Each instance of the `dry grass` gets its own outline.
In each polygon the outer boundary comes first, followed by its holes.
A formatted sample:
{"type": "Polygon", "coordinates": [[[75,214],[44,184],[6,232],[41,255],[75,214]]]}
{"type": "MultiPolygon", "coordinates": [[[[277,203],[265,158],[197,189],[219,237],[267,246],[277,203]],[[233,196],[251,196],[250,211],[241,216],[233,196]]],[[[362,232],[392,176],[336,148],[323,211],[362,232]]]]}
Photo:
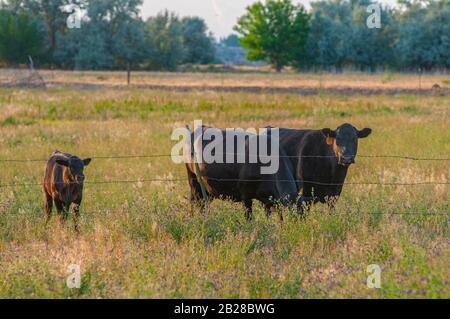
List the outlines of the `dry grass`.
{"type": "MultiPolygon", "coordinates": [[[[86,185],[81,231],[78,237],[74,234],[71,223],[61,224],[56,217],[46,229],[42,209],[42,193],[39,185],[0,189],[0,297],[64,298],[111,297],[141,298],[148,297],[189,297],[260,298],[363,297],[450,298],[448,234],[449,185],[433,185],[400,187],[347,185],[336,211],[330,213],[326,206],[316,206],[305,220],[299,220],[293,212],[285,211],[286,221],[281,225],[275,217],[268,221],[258,204],[255,221],[246,223],[241,205],[220,201],[214,202],[206,214],[190,213],[187,182],[86,185]],[[382,289],[366,288],[366,266],[375,263],[382,267],[382,289]],[[66,288],[67,266],[74,263],[82,267],[82,285],[80,289],[66,288]]],[[[344,122],[373,127],[373,135],[361,143],[360,154],[391,154],[436,157],[450,154],[449,114],[450,97],[384,96],[304,96],[289,94],[222,93],[212,92],[177,92],[133,89],[83,91],[67,88],[46,90],[0,90],[0,158],[45,159],[55,148],[82,156],[168,154],[173,144],[170,138],[171,130],[197,119],[219,127],[257,127],[274,126],[319,128],[336,126],[344,122]]],[[[403,160],[358,158],[347,181],[403,182],[430,181],[450,182],[449,161],[421,162],[403,160]]],[[[185,178],[185,167],[171,163],[170,158],[143,159],[94,159],[86,174],[89,181],[185,178]]],[[[41,182],[44,162],[7,163],[1,162],[0,184],[41,182]]],[[[145,76],[145,81],[166,80],[173,85],[214,79],[217,75],[162,75],[145,76]]],[[[229,82],[246,81],[264,83],[264,75],[230,75],[229,82]]],[[[97,81],[101,73],[74,74],[81,81],[97,81]]],[[[71,74],[56,72],[57,80],[70,81],[71,74]]],[[[290,85],[295,76],[285,75],[281,85],[290,85]]],[[[106,81],[119,81],[118,74],[108,73],[106,81]]],[[[353,85],[359,78],[350,76],[344,80],[353,85]]],[[[361,85],[372,85],[369,78],[361,77],[361,85]]],[[[409,85],[408,77],[399,75],[400,82],[409,85]]]]}
{"type": "MultiPolygon", "coordinates": [[[[321,74],[307,73],[300,74],[291,72],[278,74],[273,72],[249,73],[179,73],[145,72],[132,72],[132,84],[145,86],[186,87],[218,87],[231,88],[235,87],[244,88],[296,88],[330,90],[337,89],[357,89],[380,90],[396,89],[403,90],[426,90],[431,91],[433,85],[438,84],[444,89],[450,89],[450,77],[446,75],[439,75],[425,74],[421,76],[412,74],[410,75],[386,72],[378,74],[356,73],[335,74],[325,73],[321,74]]],[[[102,85],[121,86],[126,85],[126,72],[63,71],[40,70],[40,72],[44,79],[54,85],[64,85],[75,83],[86,85],[102,85]]],[[[25,70],[20,71],[14,70],[1,70],[0,75],[0,83],[6,82],[15,76],[24,76],[28,74],[25,70]]]]}

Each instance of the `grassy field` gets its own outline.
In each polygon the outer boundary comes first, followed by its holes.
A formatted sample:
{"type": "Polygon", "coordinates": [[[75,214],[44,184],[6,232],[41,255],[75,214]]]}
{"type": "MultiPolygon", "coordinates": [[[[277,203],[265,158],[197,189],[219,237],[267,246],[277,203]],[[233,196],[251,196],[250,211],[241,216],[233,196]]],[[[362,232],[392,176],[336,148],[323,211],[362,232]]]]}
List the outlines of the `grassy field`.
{"type": "MultiPolygon", "coordinates": [[[[450,185],[383,186],[375,185],[347,185],[335,211],[330,212],[326,206],[317,205],[303,221],[292,212],[285,211],[285,222],[281,224],[275,214],[271,220],[267,220],[261,206],[256,204],[255,221],[245,222],[242,205],[216,200],[204,215],[190,209],[185,169],[183,165],[174,165],[169,157],[106,159],[102,156],[169,154],[174,142],[169,139],[172,130],[196,119],[218,127],[264,127],[268,125],[297,128],[334,128],[345,122],[374,129],[373,135],[361,142],[359,153],[365,155],[410,155],[418,157],[450,157],[450,96],[379,95],[375,96],[319,94],[312,96],[242,92],[231,93],[208,91],[175,92],[170,90],[126,89],[83,90],[66,87],[41,90],[0,89],[0,159],[46,160],[55,149],[95,159],[85,171],[88,183],[85,187],[80,236],[74,233],[72,223],[62,224],[55,216],[46,229],[44,222],[41,182],[46,161],[0,162],[0,221],[0,297],[63,298],[316,298],[392,298],[450,298],[449,239],[450,185]],[[366,267],[376,263],[382,268],[381,289],[368,289],[366,267]],[[69,264],[80,264],[82,275],[81,289],[69,289],[66,285],[69,264]],[[131,183],[92,183],[117,180],[140,181],[131,183]],[[149,179],[184,180],[169,182],[145,182],[149,179]],[[5,184],[27,184],[12,187],[5,184]]],[[[429,182],[450,182],[449,161],[418,161],[382,158],[357,158],[357,164],[351,168],[346,182],[404,183],[429,182]]],[[[102,75],[90,74],[93,82],[103,81],[102,75]]],[[[225,75],[225,81],[239,81],[235,75],[225,75]]],[[[412,82],[402,75],[392,75],[407,83],[412,82]]],[[[428,80],[433,83],[449,80],[440,78],[428,80]]]]}

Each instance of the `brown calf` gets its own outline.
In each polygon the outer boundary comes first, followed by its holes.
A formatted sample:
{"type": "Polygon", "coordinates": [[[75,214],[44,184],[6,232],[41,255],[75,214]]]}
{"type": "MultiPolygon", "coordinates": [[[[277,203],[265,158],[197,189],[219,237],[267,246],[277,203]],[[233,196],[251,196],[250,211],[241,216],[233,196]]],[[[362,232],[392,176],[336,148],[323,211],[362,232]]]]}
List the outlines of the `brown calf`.
{"type": "Polygon", "coordinates": [[[78,224],[79,210],[82,199],[84,177],[83,170],[91,162],[90,158],[82,160],[76,156],[56,151],[55,151],[47,162],[45,175],[43,185],[45,210],[47,217],[47,224],[51,217],[53,204],[54,201],[58,214],[62,214],[63,219],[67,219],[71,204],[73,204],[73,209],[75,226],[75,230],[78,231],[78,224]]]}

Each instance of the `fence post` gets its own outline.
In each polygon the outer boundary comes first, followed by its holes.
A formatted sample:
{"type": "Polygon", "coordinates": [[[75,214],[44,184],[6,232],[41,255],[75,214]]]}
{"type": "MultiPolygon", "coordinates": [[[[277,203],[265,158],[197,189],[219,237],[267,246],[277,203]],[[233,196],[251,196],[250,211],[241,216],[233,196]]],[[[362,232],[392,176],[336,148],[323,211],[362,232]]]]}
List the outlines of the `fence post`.
{"type": "Polygon", "coordinates": [[[191,154],[193,157],[195,167],[196,171],[196,177],[201,189],[203,199],[206,205],[208,202],[208,197],[205,186],[203,182],[203,175],[200,168],[197,158],[196,152],[195,151],[194,142],[192,138],[190,130],[188,125],[186,125],[187,134],[188,134],[191,147],[191,154]]]}

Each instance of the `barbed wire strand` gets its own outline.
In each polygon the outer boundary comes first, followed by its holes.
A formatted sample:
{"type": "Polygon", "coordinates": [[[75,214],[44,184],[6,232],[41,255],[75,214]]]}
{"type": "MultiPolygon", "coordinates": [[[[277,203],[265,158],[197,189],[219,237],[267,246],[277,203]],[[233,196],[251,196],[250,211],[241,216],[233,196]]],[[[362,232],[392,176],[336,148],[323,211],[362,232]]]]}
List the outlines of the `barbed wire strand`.
{"type": "MultiPolygon", "coordinates": [[[[293,182],[300,183],[305,183],[323,186],[336,186],[355,185],[378,186],[409,186],[432,185],[450,185],[450,182],[408,182],[410,183],[402,182],[355,182],[333,183],[327,183],[315,181],[305,180],[262,179],[255,180],[253,179],[222,179],[220,178],[204,177],[208,180],[218,182],[224,182],[228,183],[235,182],[246,182],[250,183],[263,182],[284,182],[289,183],[293,182]]],[[[153,179],[129,180],[91,181],[85,181],[83,185],[96,185],[119,184],[133,184],[157,182],[183,182],[189,180],[187,178],[175,178],[161,179],[157,178],[153,179]]],[[[43,186],[43,183],[37,183],[22,183],[0,184],[0,188],[30,187],[37,186],[43,186]]],[[[79,184],[76,182],[68,183],[62,182],[60,183],[52,183],[52,185],[75,184],[79,184]]]]}
{"type": "MultiPolygon", "coordinates": [[[[395,159],[399,159],[415,161],[450,161],[450,158],[446,157],[418,157],[414,156],[392,155],[357,155],[357,157],[362,158],[374,158],[395,159]]],[[[172,157],[172,154],[155,154],[151,155],[129,155],[107,156],[93,156],[90,158],[98,160],[117,159],[128,159],[151,158],[157,158],[172,157]]],[[[288,155],[259,155],[250,155],[261,158],[334,158],[334,155],[327,156],[321,155],[300,155],[296,156],[288,155]]],[[[49,159],[0,159],[0,162],[9,163],[16,163],[39,162],[47,162],[49,159]]],[[[222,153],[225,155],[248,156],[247,154],[237,153],[222,153]]],[[[182,155],[174,155],[177,157],[182,158],[182,155]]]]}

